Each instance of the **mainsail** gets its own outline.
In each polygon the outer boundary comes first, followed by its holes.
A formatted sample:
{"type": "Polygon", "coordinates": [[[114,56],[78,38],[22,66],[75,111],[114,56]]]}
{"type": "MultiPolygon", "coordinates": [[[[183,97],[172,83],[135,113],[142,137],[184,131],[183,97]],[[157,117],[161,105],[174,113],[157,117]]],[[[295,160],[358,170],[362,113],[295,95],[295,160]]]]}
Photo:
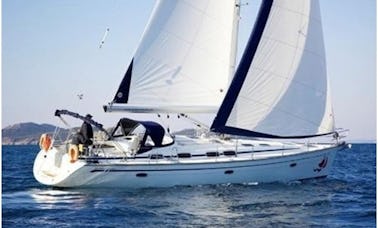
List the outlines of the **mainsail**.
{"type": "Polygon", "coordinates": [[[258,137],[283,138],[300,138],[328,134],[334,131],[334,121],[327,77],[325,55],[319,5],[317,0],[263,0],[262,4],[249,41],[233,80],[211,128],[215,132],[258,137]]]}
{"type": "Polygon", "coordinates": [[[238,16],[238,0],[158,0],[149,22],[146,28],[141,41],[116,94],[112,102],[104,110],[109,111],[119,110],[133,112],[171,112],[184,113],[188,112],[211,113],[215,114],[223,99],[229,84],[230,72],[234,73],[233,69],[235,58],[236,40],[235,35],[238,16]]]}
{"type": "Polygon", "coordinates": [[[298,138],[322,135],[334,132],[334,120],[326,68],[325,54],[319,4],[317,0],[263,0],[255,25],[241,60],[230,85],[228,80],[232,74],[235,61],[236,39],[239,0],[158,0],[136,52],[112,102],[106,107],[106,111],[118,111],[157,113],[217,113],[210,130],[215,132],[247,136],[281,138],[298,138]]]}

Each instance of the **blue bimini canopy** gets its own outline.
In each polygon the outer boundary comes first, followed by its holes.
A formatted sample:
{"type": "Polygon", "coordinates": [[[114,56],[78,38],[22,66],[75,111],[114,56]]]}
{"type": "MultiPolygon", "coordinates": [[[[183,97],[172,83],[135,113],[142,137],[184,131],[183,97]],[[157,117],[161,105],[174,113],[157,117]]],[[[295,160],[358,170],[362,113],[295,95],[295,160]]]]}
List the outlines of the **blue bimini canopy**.
{"type": "Polygon", "coordinates": [[[140,125],[142,125],[146,130],[145,135],[143,141],[143,145],[147,137],[148,136],[149,136],[153,142],[155,147],[161,147],[166,145],[162,145],[163,140],[165,133],[165,131],[163,127],[159,124],[155,122],[149,121],[138,121],[126,118],[121,118],[123,119],[120,119],[115,129],[113,130],[112,134],[113,138],[121,135],[117,135],[118,129],[121,128],[122,134],[122,135],[126,136],[130,134],[140,125]]]}
{"type": "Polygon", "coordinates": [[[150,136],[156,147],[164,146],[162,144],[165,133],[165,131],[163,127],[159,124],[155,122],[149,121],[140,121],[139,123],[145,127],[146,129],[146,135],[150,136]]]}

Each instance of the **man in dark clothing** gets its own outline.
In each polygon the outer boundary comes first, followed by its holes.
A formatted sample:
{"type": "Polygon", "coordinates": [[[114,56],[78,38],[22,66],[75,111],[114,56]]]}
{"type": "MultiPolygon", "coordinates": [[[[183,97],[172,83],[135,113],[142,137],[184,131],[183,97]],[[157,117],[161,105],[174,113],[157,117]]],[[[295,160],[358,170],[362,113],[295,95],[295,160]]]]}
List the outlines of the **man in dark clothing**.
{"type": "MultiPolygon", "coordinates": [[[[93,130],[91,124],[88,123],[84,121],[82,125],[81,126],[80,131],[76,134],[75,135],[72,140],[72,144],[73,144],[77,145],[82,144],[86,147],[93,144],[92,137],[93,139],[93,130]]],[[[88,115],[87,113],[86,118],[91,119],[92,117],[89,113],[88,115]]]]}
{"type": "MultiPolygon", "coordinates": [[[[93,141],[91,140],[93,137],[93,131],[92,126],[88,123],[84,121],[80,129],[80,131],[79,133],[83,136],[82,140],[82,144],[86,145],[84,146],[92,145],[93,143],[93,141]]],[[[87,113],[86,118],[91,119],[92,117],[89,113],[88,115],[87,113]]]]}

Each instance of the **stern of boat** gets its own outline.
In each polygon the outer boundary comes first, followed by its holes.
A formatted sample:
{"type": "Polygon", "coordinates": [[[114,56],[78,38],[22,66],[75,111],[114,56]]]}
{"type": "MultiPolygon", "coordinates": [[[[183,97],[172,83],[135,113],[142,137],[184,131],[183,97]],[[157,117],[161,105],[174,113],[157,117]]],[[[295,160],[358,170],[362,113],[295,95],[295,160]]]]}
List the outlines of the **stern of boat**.
{"type": "Polygon", "coordinates": [[[75,172],[84,166],[86,162],[78,160],[72,163],[71,159],[66,151],[55,147],[51,147],[51,148],[47,150],[41,149],[37,155],[34,162],[33,171],[34,176],[36,180],[42,184],[52,186],[60,186],[60,182],[61,183],[75,172]]]}

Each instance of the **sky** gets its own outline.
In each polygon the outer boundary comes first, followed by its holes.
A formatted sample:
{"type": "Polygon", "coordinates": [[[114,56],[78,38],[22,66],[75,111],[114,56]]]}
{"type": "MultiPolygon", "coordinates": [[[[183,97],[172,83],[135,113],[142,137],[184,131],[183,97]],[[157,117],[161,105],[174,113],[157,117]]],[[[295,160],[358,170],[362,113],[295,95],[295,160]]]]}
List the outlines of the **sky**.
{"type": "MultiPolygon", "coordinates": [[[[66,0],[62,1],[40,0],[2,0],[2,128],[21,122],[47,123],[60,126],[60,122],[53,116],[55,109],[66,109],[84,114],[91,113],[97,121],[101,122],[106,126],[113,126],[118,119],[127,115],[118,113],[104,113],[102,107],[113,99],[115,93],[137,46],[154,4],[155,0],[66,0]],[[99,45],[107,28],[111,29],[101,50],[99,45]],[[78,98],[77,94],[84,94],[83,99],[78,98]]],[[[320,0],[324,36],[327,59],[327,69],[330,80],[333,104],[337,127],[349,129],[349,140],[376,140],[376,134],[376,15],[376,0],[320,0]]],[[[240,27],[239,50],[243,48],[251,30],[260,1],[250,0],[242,7],[240,27]]],[[[179,129],[187,125],[173,126],[179,129]]]]}

